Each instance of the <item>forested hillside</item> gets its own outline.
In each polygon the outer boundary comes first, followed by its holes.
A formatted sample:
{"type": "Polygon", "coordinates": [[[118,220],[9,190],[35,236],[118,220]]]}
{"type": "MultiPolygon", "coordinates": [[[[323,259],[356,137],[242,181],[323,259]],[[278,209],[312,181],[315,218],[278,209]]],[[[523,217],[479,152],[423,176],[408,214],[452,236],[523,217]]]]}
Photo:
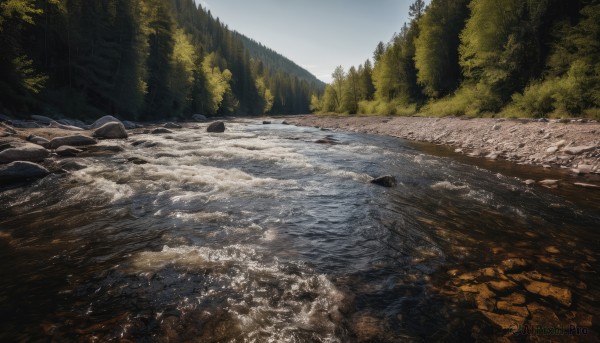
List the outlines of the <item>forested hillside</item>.
{"type": "MultiPolygon", "coordinates": [[[[252,57],[239,36],[201,7],[197,7],[193,0],[110,0],[94,1],[72,0],[0,0],[0,44],[3,50],[0,56],[0,111],[17,116],[27,116],[33,113],[84,119],[109,114],[129,119],[152,120],[167,118],[184,118],[196,113],[210,115],[282,113],[287,114],[308,112],[311,95],[320,93],[320,85],[285,70],[266,68],[263,61],[252,57]]],[[[271,56],[270,50],[263,55],[271,56]]]]}
{"type": "Polygon", "coordinates": [[[313,98],[312,110],[324,112],[378,114],[413,114],[418,112],[429,115],[462,115],[477,116],[495,114],[509,116],[584,116],[600,118],[600,0],[432,0],[428,5],[422,0],[417,0],[410,6],[409,15],[411,19],[387,44],[379,43],[375,49],[372,66],[371,61],[346,71],[340,66],[334,71],[332,84],[328,85],[322,98],[313,98]]]}
{"type": "Polygon", "coordinates": [[[296,76],[301,80],[304,80],[321,88],[324,88],[325,84],[309,72],[292,61],[273,50],[240,33],[235,32],[236,36],[242,41],[244,45],[249,51],[251,57],[263,61],[266,67],[272,70],[278,70],[296,76]]]}

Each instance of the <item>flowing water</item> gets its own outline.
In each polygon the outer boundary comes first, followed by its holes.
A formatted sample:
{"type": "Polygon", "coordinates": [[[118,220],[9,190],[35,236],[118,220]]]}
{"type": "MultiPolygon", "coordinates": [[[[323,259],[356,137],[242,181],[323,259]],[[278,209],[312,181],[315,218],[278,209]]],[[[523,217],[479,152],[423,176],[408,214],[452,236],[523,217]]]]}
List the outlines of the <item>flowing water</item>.
{"type": "Polygon", "coordinates": [[[578,201],[587,197],[592,206],[537,187],[527,187],[520,180],[442,156],[432,156],[403,140],[281,125],[260,125],[250,120],[231,121],[225,134],[207,134],[204,130],[184,129],[169,135],[137,135],[121,143],[126,151],[110,156],[90,156],[80,160],[90,167],[67,175],[53,175],[28,186],[0,191],[0,341],[156,341],[241,342],[466,341],[506,336],[456,291],[462,277],[487,267],[497,268],[507,258],[526,258],[529,270],[572,292],[572,304],[566,307],[547,298],[527,293],[527,302],[540,304],[559,324],[589,326],[588,340],[597,338],[600,292],[600,246],[598,193],[580,192],[578,201]],[[399,185],[391,190],[368,183],[372,176],[393,174],[399,185]],[[326,136],[339,144],[315,144],[326,136]]]}

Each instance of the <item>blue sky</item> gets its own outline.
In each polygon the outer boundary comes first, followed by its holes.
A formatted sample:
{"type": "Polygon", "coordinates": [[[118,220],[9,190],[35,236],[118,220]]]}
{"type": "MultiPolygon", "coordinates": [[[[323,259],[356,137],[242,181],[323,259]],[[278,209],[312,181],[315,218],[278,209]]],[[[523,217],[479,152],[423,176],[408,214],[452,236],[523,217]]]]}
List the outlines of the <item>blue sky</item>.
{"type": "Polygon", "coordinates": [[[371,58],[376,45],[380,41],[388,42],[394,33],[399,31],[403,23],[408,21],[408,8],[414,0],[195,0],[232,29],[240,32],[289,58],[312,73],[325,82],[331,82],[331,74],[337,65],[341,65],[347,70],[350,66],[364,63],[367,58],[371,58]]]}

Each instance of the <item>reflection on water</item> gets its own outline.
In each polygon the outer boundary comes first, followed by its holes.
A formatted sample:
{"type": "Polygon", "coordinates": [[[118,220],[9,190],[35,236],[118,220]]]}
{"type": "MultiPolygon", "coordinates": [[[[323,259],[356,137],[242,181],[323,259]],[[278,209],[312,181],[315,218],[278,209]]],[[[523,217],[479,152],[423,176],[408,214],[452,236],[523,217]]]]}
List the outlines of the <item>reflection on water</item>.
{"type": "Polygon", "coordinates": [[[65,176],[54,175],[27,187],[0,192],[0,317],[0,341],[31,341],[51,339],[58,341],[174,341],[291,342],[535,340],[547,340],[535,335],[515,335],[509,330],[536,325],[554,327],[574,325],[589,329],[587,336],[562,336],[560,340],[597,340],[600,293],[598,272],[600,212],[596,206],[579,206],[581,198],[598,197],[589,191],[566,195],[528,187],[510,173],[499,174],[445,157],[425,154],[413,146],[393,138],[338,133],[279,125],[261,125],[241,120],[229,124],[225,135],[185,129],[169,135],[141,135],[131,138],[124,152],[111,156],[84,158],[87,168],[65,176]],[[395,174],[399,186],[390,190],[369,184],[370,176],[395,174]],[[326,137],[337,144],[315,144],[326,137]],[[133,157],[149,163],[135,165],[133,157]]]}

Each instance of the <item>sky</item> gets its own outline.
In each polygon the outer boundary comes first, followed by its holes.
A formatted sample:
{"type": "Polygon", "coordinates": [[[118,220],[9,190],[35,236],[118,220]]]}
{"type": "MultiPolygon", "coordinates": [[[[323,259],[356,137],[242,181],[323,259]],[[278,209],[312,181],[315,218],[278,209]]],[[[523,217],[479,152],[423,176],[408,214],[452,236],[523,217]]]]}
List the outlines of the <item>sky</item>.
{"type": "Polygon", "coordinates": [[[408,22],[408,9],[413,0],[195,0],[211,12],[213,17],[217,17],[231,29],[239,32],[278,52],[306,69],[323,81],[329,83],[335,67],[341,65],[346,71],[352,66],[357,66],[372,56],[378,41],[388,42],[395,32],[399,32],[404,22],[408,22]]]}

